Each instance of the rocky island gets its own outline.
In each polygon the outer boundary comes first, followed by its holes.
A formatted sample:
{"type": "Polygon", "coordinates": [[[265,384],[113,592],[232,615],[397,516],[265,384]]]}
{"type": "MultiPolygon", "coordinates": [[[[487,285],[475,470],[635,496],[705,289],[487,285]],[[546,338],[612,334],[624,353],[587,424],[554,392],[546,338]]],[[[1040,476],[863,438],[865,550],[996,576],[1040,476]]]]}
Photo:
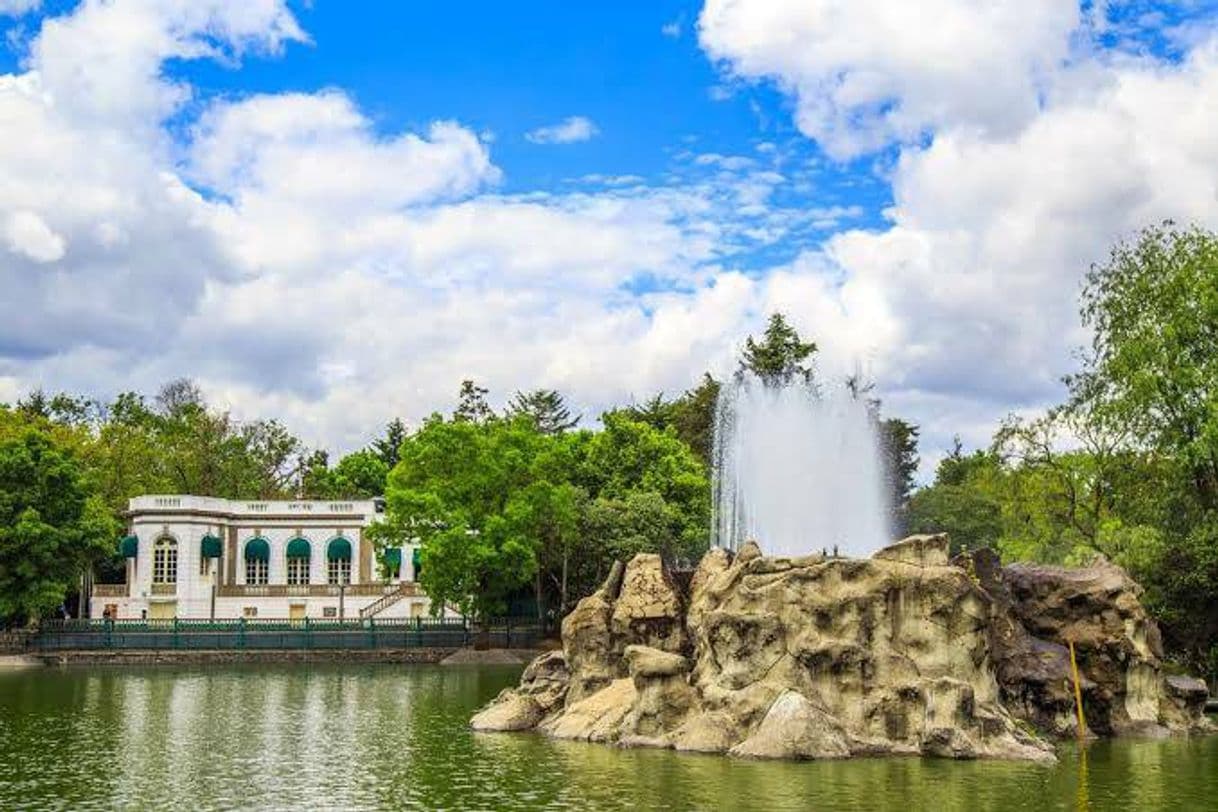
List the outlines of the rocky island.
{"type": "Polygon", "coordinates": [[[1054,759],[1053,739],[1079,734],[1068,644],[1076,648],[1087,735],[1161,736],[1210,730],[1203,711],[1208,689],[1203,681],[1165,673],[1159,630],[1140,602],[1141,589],[1121,568],[1102,560],[1078,569],[1018,564],[1003,566],[988,549],[950,559],[947,536],[913,536],[863,559],[766,557],[750,542],[735,555],[719,548],[708,552],[686,584],[677,583],[655,555],[640,555],[613,570],[597,592],[581,601],[562,623],[563,650],[545,653],[528,665],[517,688],[507,689],[473,717],[472,728],[483,731],[537,730],[558,738],[765,758],[808,759],[893,754],[967,758],[1054,759]]]}

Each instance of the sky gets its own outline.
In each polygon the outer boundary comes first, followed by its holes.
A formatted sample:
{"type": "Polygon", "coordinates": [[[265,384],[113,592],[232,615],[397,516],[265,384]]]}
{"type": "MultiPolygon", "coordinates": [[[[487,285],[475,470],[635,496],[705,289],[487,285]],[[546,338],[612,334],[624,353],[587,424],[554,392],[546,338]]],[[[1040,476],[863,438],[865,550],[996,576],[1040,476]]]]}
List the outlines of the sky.
{"type": "Polygon", "coordinates": [[[742,342],[777,309],[818,345],[821,376],[831,381],[859,371],[874,381],[885,412],[920,425],[924,477],[957,434],[968,446],[986,445],[999,420],[1056,403],[1088,337],[1077,317],[1081,278],[1115,243],[1164,218],[1218,228],[1218,0],[991,0],[718,0],[638,3],[364,2],[257,0],[0,1],[0,403],[38,388],[108,397],[187,375],[240,418],[278,417],[309,444],[344,452],[364,445],[395,415],[415,424],[432,411],[451,409],[461,379],[477,379],[501,405],[518,389],[558,388],[589,421],[609,406],[683,391],[707,372],[729,373],[742,342]]]}

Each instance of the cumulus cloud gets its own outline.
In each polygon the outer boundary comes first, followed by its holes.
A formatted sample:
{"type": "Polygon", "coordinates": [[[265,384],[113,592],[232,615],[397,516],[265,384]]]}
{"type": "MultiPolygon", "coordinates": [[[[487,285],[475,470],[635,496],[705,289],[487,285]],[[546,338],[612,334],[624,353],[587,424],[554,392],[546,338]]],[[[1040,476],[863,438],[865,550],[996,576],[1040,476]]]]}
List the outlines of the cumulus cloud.
{"type": "Polygon", "coordinates": [[[845,159],[877,148],[891,140],[910,140],[941,126],[964,126],[999,135],[1014,133],[1036,113],[1042,83],[1069,54],[1070,37],[1081,21],[1078,5],[1060,0],[1001,0],[979,3],[969,0],[926,0],[912,4],[903,0],[707,0],[698,21],[700,42],[707,53],[737,77],[775,80],[797,98],[796,121],[802,132],[819,141],[830,154],[845,159]]]}
{"type": "Polygon", "coordinates": [[[599,134],[599,129],[591,120],[583,116],[571,116],[557,124],[537,128],[526,133],[526,139],[536,144],[564,144],[580,142],[589,140],[599,134]]]}

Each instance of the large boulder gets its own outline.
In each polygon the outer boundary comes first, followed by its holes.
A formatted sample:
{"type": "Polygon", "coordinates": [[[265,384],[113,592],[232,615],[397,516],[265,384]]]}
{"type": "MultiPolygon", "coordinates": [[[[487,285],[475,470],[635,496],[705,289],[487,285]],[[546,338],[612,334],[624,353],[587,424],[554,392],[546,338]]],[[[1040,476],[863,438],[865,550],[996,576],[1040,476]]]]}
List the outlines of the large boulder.
{"type": "Polygon", "coordinates": [[[874,754],[916,754],[954,758],[1053,759],[1052,746],[1035,731],[1051,736],[1076,734],[1069,646],[1075,646],[1090,731],[1099,735],[1208,729],[1202,713],[1207,692],[1202,681],[1163,675],[1158,630],[1139,602],[1140,591],[1122,570],[1102,560],[1083,570],[1001,565],[996,555],[981,551],[949,561],[946,536],[918,536],[881,550],[869,559],[765,557],[753,542],[735,554],[710,550],[690,578],[686,602],[656,556],[642,555],[615,569],[598,592],[580,602],[563,624],[564,656],[530,664],[519,688],[506,691],[474,719],[477,729],[537,729],[556,737],[766,758],[833,758],[874,754]]]}
{"type": "Polygon", "coordinates": [[[471,728],[481,731],[512,731],[532,729],[542,722],[545,718],[563,707],[569,687],[570,677],[563,651],[552,651],[540,655],[524,669],[519,687],[506,689],[472,718],[471,728]]]}
{"type": "MultiPolygon", "coordinates": [[[[1158,628],[1141,603],[1142,588],[1120,567],[1100,557],[1087,567],[1071,568],[1013,563],[998,572],[1011,614],[1032,638],[1034,648],[1052,647],[1052,657],[1045,656],[1046,693],[1040,709],[1052,708],[1060,721],[1053,728],[1073,727],[1077,724],[1061,725],[1060,719],[1072,710],[1072,683],[1069,670],[1069,647],[1072,643],[1079,671],[1086,723],[1091,732],[1098,735],[1141,734],[1157,735],[1181,726],[1182,718],[1191,715],[1189,702],[1167,685],[1162,667],[1163,650],[1158,628]]],[[[1019,684],[1031,684],[1041,677],[1034,668],[1021,667],[1007,676],[1016,691],[1019,684]]],[[[1187,727],[1205,727],[1203,716],[1187,723],[1187,727]]],[[[1044,725],[1044,720],[1035,714],[1029,721],[1044,725]]]]}

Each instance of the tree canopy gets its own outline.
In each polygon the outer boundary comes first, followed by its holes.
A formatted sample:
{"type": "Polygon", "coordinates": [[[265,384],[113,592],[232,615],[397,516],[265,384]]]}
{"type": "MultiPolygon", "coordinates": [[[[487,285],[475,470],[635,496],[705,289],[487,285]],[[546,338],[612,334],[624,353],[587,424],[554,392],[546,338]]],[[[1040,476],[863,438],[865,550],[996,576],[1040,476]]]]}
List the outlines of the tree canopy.
{"type": "Polygon", "coordinates": [[[33,620],[54,609],[94,560],[113,551],[117,526],[98,495],[89,495],[82,464],[72,451],[43,431],[28,429],[19,436],[0,441],[0,617],[22,621],[33,620]]]}

